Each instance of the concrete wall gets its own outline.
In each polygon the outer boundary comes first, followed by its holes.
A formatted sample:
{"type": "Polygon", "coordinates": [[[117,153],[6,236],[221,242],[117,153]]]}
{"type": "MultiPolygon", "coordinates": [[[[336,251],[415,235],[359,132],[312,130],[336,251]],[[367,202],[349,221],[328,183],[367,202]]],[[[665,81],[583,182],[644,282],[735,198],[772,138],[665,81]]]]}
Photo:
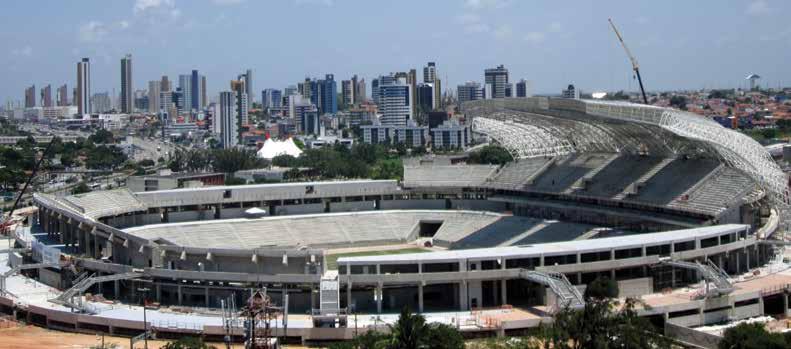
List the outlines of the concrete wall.
{"type": "Polygon", "coordinates": [[[759,316],[763,313],[759,302],[754,304],[738,307],[734,307],[733,314],[733,319],[741,319],[759,316]]]}
{"type": "Polygon", "coordinates": [[[364,211],[375,210],[374,201],[358,201],[356,202],[346,202],[330,203],[330,212],[341,212],[364,211]]]}
{"type": "Polygon", "coordinates": [[[307,204],[297,205],[277,206],[277,215],[288,215],[309,214],[320,213],[324,212],[324,204],[320,203],[316,204],[307,204]]]}
{"type": "Polygon", "coordinates": [[[474,210],[486,211],[501,212],[506,209],[506,205],[504,202],[500,202],[485,200],[451,200],[451,205],[453,209],[474,210]]]}
{"type": "Polygon", "coordinates": [[[39,281],[49,286],[56,288],[62,288],[61,282],[61,278],[60,273],[48,270],[49,269],[39,269],[39,281]]]}
{"type": "Polygon", "coordinates": [[[389,209],[445,209],[445,199],[439,199],[437,200],[385,200],[381,201],[381,207],[386,210],[389,209]]]}
{"type": "Polygon", "coordinates": [[[634,279],[618,281],[619,293],[619,297],[636,297],[644,295],[653,293],[653,278],[637,278],[639,279],[634,279]]]}

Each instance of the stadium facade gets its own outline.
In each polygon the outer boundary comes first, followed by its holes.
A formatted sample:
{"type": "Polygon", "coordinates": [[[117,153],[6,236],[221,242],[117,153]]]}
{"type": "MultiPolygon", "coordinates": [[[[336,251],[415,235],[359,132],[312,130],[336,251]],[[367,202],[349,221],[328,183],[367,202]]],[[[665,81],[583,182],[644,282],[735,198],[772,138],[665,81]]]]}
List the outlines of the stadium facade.
{"type": "MultiPolygon", "coordinates": [[[[467,102],[463,108],[477,131],[508,148],[516,160],[506,165],[453,165],[434,158],[406,162],[403,181],[366,180],[209,187],[133,193],[122,189],[62,197],[36,193],[37,215],[15,232],[19,246],[33,247],[33,260],[51,285],[64,291],[51,301],[81,314],[75,321],[96,312],[82,295],[87,292],[130,303],[139,297],[135,284],[151,288],[151,298],[162,305],[216,308],[233,293],[240,300],[253,289],[266,287],[276,304],[287,301],[290,314],[308,314],[312,323],[289,334],[306,338],[348,338],[349,314],[393,313],[406,306],[426,314],[461,312],[508,307],[523,309],[525,315],[517,320],[499,320],[475,328],[502,331],[536,326],[561,307],[582,305],[581,289],[598,276],[617,280],[623,296],[654,297],[706,281],[693,298],[656,301],[641,313],[660,322],[694,325],[764,314],[765,291],[745,286],[737,276],[760,268],[777,256],[772,240],[785,232],[788,198],[786,177],[759,144],[702,117],[675,110],[633,104],[540,98],[508,98],[467,102]],[[336,253],[406,245],[426,247],[422,253],[333,257],[336,253]],[[334,327],[319,334],[318,327],[334,327]]],[[[788,295],[783,292],[783,313],[788,310],[788,295]]],[[[77,322],[67,329],[80,329],[77,322]]]]}

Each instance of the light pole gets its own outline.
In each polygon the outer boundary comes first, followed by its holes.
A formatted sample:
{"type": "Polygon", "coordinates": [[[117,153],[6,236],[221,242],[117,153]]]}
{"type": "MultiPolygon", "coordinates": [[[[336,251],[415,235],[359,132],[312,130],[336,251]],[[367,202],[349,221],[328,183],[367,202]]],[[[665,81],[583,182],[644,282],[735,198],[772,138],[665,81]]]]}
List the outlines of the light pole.
{"type": "Polygon", "coordinates": [[[142,287],[144,288],[138,288],[137,290],[142,293],[141,294],[142,301],[143,305],[143,309],[144,331],[144,349],[148,349],[147,343],[148,333],[148,328],[146,316],[146,296],[150,289],[148,288],[142,287]]]}

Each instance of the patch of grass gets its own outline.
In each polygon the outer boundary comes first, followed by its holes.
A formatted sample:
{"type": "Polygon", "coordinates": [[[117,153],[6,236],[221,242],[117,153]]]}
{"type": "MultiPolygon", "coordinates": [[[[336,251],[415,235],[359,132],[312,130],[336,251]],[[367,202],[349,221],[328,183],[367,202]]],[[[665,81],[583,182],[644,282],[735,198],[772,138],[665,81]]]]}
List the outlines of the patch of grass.
{"type": "Polygon", "coordinates": [[[419,253],[430,252],[430,250],[425,249],[416,247],[414,248],[409,248],[389,250],[379,250],[367,251],[344,253],[340,254],[328,255],[326,257],[327,268],[332,270],[336,270],[338,268],[337,264],[337,260],[342,257],[376,256],[383,255],[407,254],[412,253],[419,253]]]}

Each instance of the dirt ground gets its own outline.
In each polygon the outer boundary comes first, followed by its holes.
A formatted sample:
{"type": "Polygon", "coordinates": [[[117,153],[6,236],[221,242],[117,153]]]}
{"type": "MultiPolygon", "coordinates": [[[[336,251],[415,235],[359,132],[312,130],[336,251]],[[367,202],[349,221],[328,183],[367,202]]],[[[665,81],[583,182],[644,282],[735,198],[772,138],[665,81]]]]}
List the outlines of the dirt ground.
{"type": "MultiPolygon", "coordinates": [[[[0,349],[16,349],[20,348],[31,349],[39,349],[62,348],[77,349],[90,348],[93,346],[99,346],[102,342],[102,336],[70,333],[49,330],[34,326],[21,326],[0,329],[0,349]]],[[[129,349],[129,338],[104,336],[105,344],[113,343],[118,344],[120,348],[129,349]]],[[[160,348],[168,342],[163,341],[148,341],[149,349],[160,348]]],[[[210,343],[219,349],[223,349],[226,347],[221,343],[210,343]]],[[[135,343],[134,348],[143,348],[143,342],[135,343]]],[[[233,346],[234,349],[240,349],[244,347],[241,344],[233,346]]],[[[288,345],[287,348],[303,348],[305,347],[293,346],[288,345]]]]}

